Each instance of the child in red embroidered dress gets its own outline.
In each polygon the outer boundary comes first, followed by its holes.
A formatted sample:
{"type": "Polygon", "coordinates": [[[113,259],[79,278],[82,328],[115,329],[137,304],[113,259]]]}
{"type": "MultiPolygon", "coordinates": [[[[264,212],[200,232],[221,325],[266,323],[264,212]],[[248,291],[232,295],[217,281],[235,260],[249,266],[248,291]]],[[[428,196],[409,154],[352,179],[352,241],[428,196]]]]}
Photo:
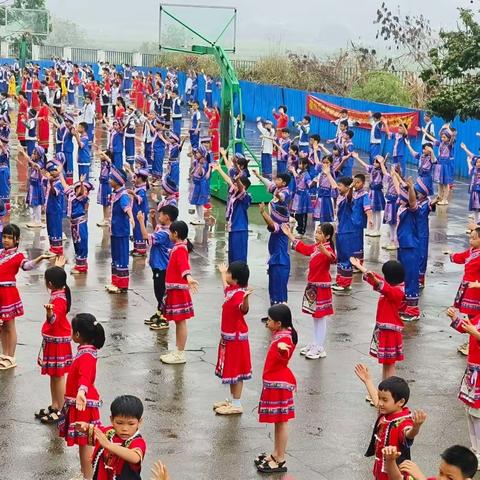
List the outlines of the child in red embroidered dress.
{"type": "Polygon", "coordinates": [[[378,359],[379,363],[383,365],[382,380],[395,375],[395,362],[404,360],[403,347],[403,338],[402,333],[404,325],[399,313],[400,307],[404,302],[404,292],[401,286],[404,280],[404,268],[400,262],[393,260],[387,261],[382,268],[383,278],[374,272],[367,270],[358,259],[352,257],[350,260],[353,266],[363,273],[363,278],[377,291],[381,294],[377,305],[376,322],[370,347],[370,355],[378,359]]]}
{"type": "Polygon", "coordinates": [[[49,303],[44,305],[46,312],[46,320],[42,327],[42,346],[38,358],[38,363],[41,368],[42,375],[50,375],[51,405],[45,409],[41,409],[35,416],[43,423],[50,424],[57,423],[60,419],[61,410],[63,406],[65,393],[65,376],[69,371],[72,360],[71,335],[71,326],[67,316],[71,306],[71,294],[68,286],[66,273],[63,268],[65,264],[65,257],[57,257],[55,266],[48,268],[45,272],[45,280],[47,288],[51,291],[49,303]]]}
{"type": "Polygon", "coordinates": [[[227,400],[213,404],[215,412],[222,415],[241,414],[243,410],[240,399],[243,387],[243,381],[251,379],[252,374],[250,350],[248,335],[248,327],[244,317],[249,311],[249,297],[254,290],[248,288],[249,270],[247,264],[241,261],[234,261],[228,267],[224,264],[219,264],[218,269],[221,274],[225,297],[222,309],[221,332],[221,338],[218,349],[218,358],[215,372],[218,377],[222,378],[222,384],[229,384],[232,397],[232,401],[227,400]]]}
{"type": "Polygon", "coordinates": [[[92,466],[90,460],[92,452],[92,447],[88,445],[87,435],[75,428],[77,421],[99,425],[99,408],[101,404],[99,393],[95,387],[97,351],[102,348],[105,342],[105,333],[103,327],[92,314],[80,313],[75,316],[72,321],[72,340],[79,345],[77,353],[71,366],[66,380],[65,401],[62,412],[62,417],[59,423],[59,435],[65,439],[69,447],[78,444],[81,469],[84,479],[88,480],[92,479],[92,466]]]}
{"type": "Polygon", "coordinates": [[[176,330],[176,350],[165,355],[161,355],[160,359],[163,363],[172,364],[181,364],[186,363],[185,353],[184,351],[187,339],[187,320],[195,315],[191,299],[190,290],[195,294],[198,289],[198,282],[192,277],[190,268],[189,257],[189,252],[193,249],[193,245],[187,240],[188,234],[188,227],[185,222],[177,220],[170,225],[170,238],[174,245],[171,251],[166,271],[165,282],[166,289],[165,310],[164,314],[167,321],[171,321],[175,322],[176,330]]]}
{"type": "Polygon", "coordinates": [[[16,331],[15,318],[23,315],[24,311],[23,306],[16,284],[16,275],[20,269],[27,271],[34,268],[44,259],[48,259],[50,255],[41,255],[33,260],[27,260],[22,252],[18,252],[18,247],[20,239],[20,230],[18,226],[14,224],[8,224],[3,228],[2,237],[3,249],[0,249],[0,335],[2,350],[2,355],[0,355],[0,371],[7,370],[16,367],[15,354],[17,342],[17,335],[16,331]]]}
{"type": "Polygon", "coordinates": [[[97,480],[132,479],[140,479],[141,465],[146,452],[146,442],[142,437],[139,430],[142,423],[143,405],[139,398],[131,395],[122,395],[114,400],[111,405],[110,426],[99,426],[83,422],[77,422],[76,430],[86,434],[88,438],[89,445],[95,445],[91,461],[93,469],[93,478],[97,480]]]}
{"type": "Polygon", "coordinates": [[[299,353],[309,359],[317,359],[326,357],[325,346],[327,319],[334,314],[332,296],[330,266],[336,262],[333,240],[334,229],[332,225],[327,222],[317,226],[315,233],[315,244],[308,245],[296,239],[287,224],[282,224],[282,229],[285,234],[292,242],[292,249],[303,255],[310,257],[307,282],[302,304],[302,312],[312,314],[314,325],[314,339],[313,343],[302,348],[299,353]]]}
{"type": "Polygon", "coordinates": [[[372,378],[366,366],[358,363],[355,367],[355,373],[365,385],[374,406],[378,408],[378,417],[375,424],[371,440],[365,456],[375,456],[373,475],[375,480],[389,480],[383,455],[383,448],[387,446],[396,446],[401,455],[397,459],[398,465],[405,460],[410,460],[410,449],[414,440],[426,418],[426,413],[422,410],[411,412],[409,408],[405,407],[410,395],[409,386],[404,379],[394,376],[381,381],[377,389],[373,383],[372,378]]]}
{"type": "Polygon", "coordinates": [[[296,379],[288,365],[298,340],[297,331],[293,328],[291,311],[286,304],[276,304],[269,308],[266,326],[272,333],[272,340],[267,353],[262,377],[263,381],[263,386],[258,409],[260,423],[275,423],[274,449],[272,454],[261,453],[254,462],[260,472],[265,473],[279,473],[287,471],[285,456],[285,452],[288,440],[288,420],[295,418],[295,412],[293,392],[296,388],[296,379]]]}
{"type": "Polygon", "coordinates": [[[465,333],[469,334],[467,365],[461,384],[458,397],[466,406],[469,433],[472,446],[471,448],[480,460],[480,315],[468,318],[460,318],[454,308],[448,308],[447,315],[452,319],[451,327],[461,333],[465,333]]]}

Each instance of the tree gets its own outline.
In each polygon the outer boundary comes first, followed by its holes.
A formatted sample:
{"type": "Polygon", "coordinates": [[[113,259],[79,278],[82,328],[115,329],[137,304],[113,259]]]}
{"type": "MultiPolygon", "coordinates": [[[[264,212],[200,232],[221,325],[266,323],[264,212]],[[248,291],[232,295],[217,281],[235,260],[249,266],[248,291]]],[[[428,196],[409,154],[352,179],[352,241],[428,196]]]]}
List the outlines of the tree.
{"type": "Polygon", "coordinates": [[[410,94],[404,86],[401,80],[392,73],[378,71],[380,72],[370,72],[363,76],[352,88],[348,94],[352,97],[382,103],[406,106],[410,106],[412,101],[410,94]]]}
{"type": "Polygon", "coordinates": [[[428,53],[435,45],[437,40],[431,27],[429,20],[422,15],[412,16],[410,15],[402,16],[399,9],[394,13],[383,1],[381,5],[377,10],[377,16],[373,23],[379,26],[375,37],[386,42],[388,51],[397,50],[399,55],[388,60],[388,66],[394,70],[408,66],[410,70],[412,61],[422,69],[426,68],[430,66],[430,59],[428,53]]]}
{"type": "Polygon", "coordinates": [[[440,31],[440,42],[439,46],[430,50],[429,55],[432,65],[422,71],[421,77],[426,83],[430,97],[427,104],[432,111],[446,120],[452,120],[458,115],[463,120],[471,118],[480,118],[480,75],[479,71],[480,65],[480,25],[476,22],[473,11],[466,9],[459,9],[460,17],[456,31],[440,31]]]}
{"type": "Polygon", "coordinates": [[[75,23],[65,19],[56,17],[52,17],[52,29],[46,40],[47,45],[66,46],[87,47],[86,33],[80,26],[75,23]]]}

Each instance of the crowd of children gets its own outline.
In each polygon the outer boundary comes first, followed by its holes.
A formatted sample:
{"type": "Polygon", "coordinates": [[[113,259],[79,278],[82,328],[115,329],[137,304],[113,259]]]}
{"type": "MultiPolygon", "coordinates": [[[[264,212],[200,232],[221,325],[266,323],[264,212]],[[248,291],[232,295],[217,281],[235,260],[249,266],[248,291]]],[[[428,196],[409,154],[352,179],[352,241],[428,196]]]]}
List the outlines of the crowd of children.
{"type": "MultiPolygon", "coordinates": [[[[396,375],[396,363],[404,360],[403,335],[404,321],[420,320],[419,292],[425,285],[429,240],[429,214],[439,205],[447,205],[454,179],[453,160],[457,131],[446,123],[436,139],[430,116],[426,114],[421,153],[413,150],[404,124],[393,133],[381,113],[371,113],[370,157],[365,162],[354,147],[355,125],[344,110],[337,121],[337,136],[322,143],[320,135],[311,132],[311,119],[307,114],[300,122],[288,117],[285,104],[273,111],[273,120],[256,118],[261,140],[260,171],[249,167],[250,157],[242,153],[243,118],[236,117],[235,143],[231,152],[219,147],[220,111],[212,99],[212,79],[205,75],[204,115],[199,111],[197,73],[189,71],[184,94],[180,94],[176,70],[145,74],[127,65],[100,64],[96,74],[92,68],[55,59],[52,67],[43,71],[33,64],[21,71],[14,65],[0,67],[0,93],[16,101],[18,156],[28,167],[26,203],[31,211],[27,229],[48,228],[49,250],[31,261],[18,251],[21,230],[13,223],[1,222],[3,248],[0,252],[0,371],[15,368],[16,331],[15,319],[24,313],[16,281],[17,271],[34,269],[43,259],[52,263],[45,271],[45,284],[50,294],[41,331],[42,345],[38,360],[42,375],[50,376],[51,404],[34,415],[43,424],[57,424],[68,446],[78,445],[82,479],[138,478],[147,446],[139,431],[143,415],[143,403],[133,395],[120,395],[111,405],[111,425],[105,427],[100,420],[101,396],[95,385],[98,351],[106,343],[104,327],[90,313],[79,313],[68,320],[73,298],[66,281],[63,222],[68,218],[75,255],[71,275],[88,274],[89,197],[94,188],[94,152],[100,160],[96,202],[104,209],[99,228],[109,227],[111,252],[111,283],[105,287],[110,294],[125,294],[130,287],[129,257],[149,257],[156,303],[154,314],[144,320],[151,330],[168,330],[171,321],[175,323],[176,348],[159,358],[165,364],[185,364],[189,321],[195,316],[192,295],[200,287],[190,267],[189,228],[178,209],[181,178],[181,153],[189,141],[188,199],[196,214],[189,223],[201,226],[210,207],[211,175],[218,175],[227,185],[226,222],[228,237],[228,264],[217,265],[224,291],[215,374],[229,387],[231,398],[212,405],[217,415],[242,415],[243,382],[252,378],[247,320],[252,292],[249,286],[248,241],[251,182],[258,181],[272,196],[270,203],[258,206],[268,231],[268,291],[271,305],[264,320],[273,337],[266,353],[258,412],[260,422],[274,423],[274,444],[271,453],[261,453],[253,462],[260,473],[285,473],[289,421],[295,417],[296,378],[288,365],[299,341],[287,297],[291,262],[290,249],[310,259],[301,310],[313,318],[312,342],[298,350],[308,361],[326,358],[327,323],[334,317],[333,294],[348,295],[352,290],[352,275],[358,272],[380,295],[369,354],[382,365],[382,380],[376,389],[368,369],[359,363],[354,370],[367,389],[368,399],[379,411],[367,456],[375,456],[373,475],[376,480],[426,479],[410,458],[410,448],[426,418],[426,412],[408,410],[409,385],[396,375]],[[364,236],[379,237],[382,224],[388,225],[390,241],[384,248],[397,251],[397,260],[386,261],[380,275],[364,267],[364,236]],[[381,150],[382,136],[394,136],[393,150],[385,156],[381,150]],[[419,163],[415,181],[407,172],[407,153],[419,163]],[[3,78],[20,84],[19,92],[3,90],[3,78]],[[304,242],[312,218],[315,243],[304,242]],[[106,151],[97,135],[107,130],[106,151]],[[333,283],[330,271],[334,264],[337,272],[333,283]],[[73,356],[71,341],[79,345],[73,356]],[[434,199],[434,181],[440,186],[434,199]]],[[[447,311],[454,329],[471,337],[467,347],[467,366],[458,397],[466,405],[471,450],[456,445],[443,452],[439,478],[466,479],[475,474],[480,456],[480,356],[480,226],[480,193],[479,158],[462,143],[471,173],[469,210],[474,214],[468,251],[451,255],[452,262],[465,265],[465,272],[453,305],[468,317],[461,318],[453,307],[447,311]]],[[[0,115],[0,221],[11,212],[10,169],[10,117],[8,105],[0,115]]],[[[169,479],[166,467],[158,463],[153,470],[156,479],[169,479]]]]}

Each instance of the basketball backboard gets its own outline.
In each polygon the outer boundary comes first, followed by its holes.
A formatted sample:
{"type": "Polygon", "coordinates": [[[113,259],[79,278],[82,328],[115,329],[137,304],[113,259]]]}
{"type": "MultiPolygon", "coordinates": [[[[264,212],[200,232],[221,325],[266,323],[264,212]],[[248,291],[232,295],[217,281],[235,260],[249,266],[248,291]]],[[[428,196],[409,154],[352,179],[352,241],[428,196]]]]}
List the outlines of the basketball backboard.
{"type": "Polygon", "coordinates": [[[236,19],[237,11],[235,7],[219,6],[177,4],[161,3],[159,17],[159,49],[187,52],[192,52],[192,45],[211,46],[219,45],[227,52],[235,52],[236,44],[236,19]]]}
{"type": "Polygon", "coordinates": [[[9,7],[0,7],[0,38],[6,38],[15,35],[19,35],[24,33],[28,33],[33,36],[47,36],[51,29],[51,22],[48,10],[36,9],[25,9],[9,7]]]}

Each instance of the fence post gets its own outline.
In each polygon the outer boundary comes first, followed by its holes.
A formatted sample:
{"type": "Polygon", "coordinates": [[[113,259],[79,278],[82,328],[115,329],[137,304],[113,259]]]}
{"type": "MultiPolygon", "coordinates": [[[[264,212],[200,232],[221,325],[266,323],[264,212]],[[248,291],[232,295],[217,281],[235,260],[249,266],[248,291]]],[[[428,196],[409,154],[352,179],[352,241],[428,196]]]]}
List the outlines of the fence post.
{"type": "Polygon", "coordinates": [[[104,50],[97,50],[97,62],[105,62],[106,55],[104,50]]]}
{"type": "Polygon", "coordinates": [[[40,60],[40,46],[35,44],[32,44],[32,48],[31,52],[32,56],[32,60],[36,61],[40,60]]]}
{"type": "Polygon", "coordinates": [[[138,52],[134,52],[132,56],[132,62],[133,66],[146,66],[148,65],[143,65],[143,57],[142,53],[138,52]]]}
{"type": "Polygon", "coordinates": [[[68,59],[66,60],[71,60],[72,58],[72,48],[70,47],[64,47],[63,50],[63,58],[68,59]]]}
{"type": "Polygon", "coordinates": [[[10,57],[9,56],[9,42],[4,42],[3,40],[0,44],[0,56],[4,58],[10,57]]]}

